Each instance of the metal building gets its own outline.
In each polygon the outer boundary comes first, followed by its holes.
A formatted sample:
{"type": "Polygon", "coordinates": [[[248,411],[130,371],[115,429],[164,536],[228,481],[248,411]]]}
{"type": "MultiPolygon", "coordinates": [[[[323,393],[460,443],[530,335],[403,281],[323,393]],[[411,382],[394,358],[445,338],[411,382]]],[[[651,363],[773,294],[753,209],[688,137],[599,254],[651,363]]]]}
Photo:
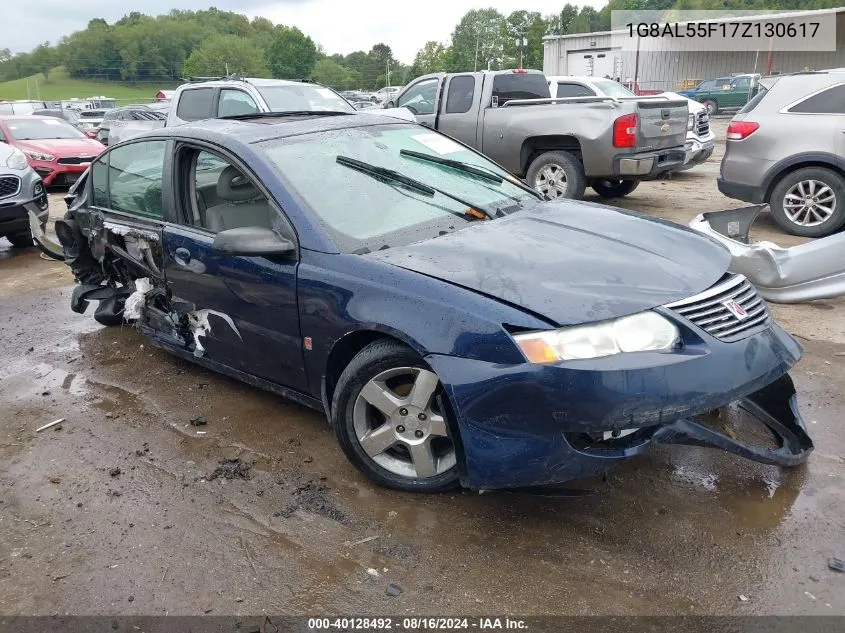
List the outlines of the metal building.
{"type": "MultiPolygon", "coordinates": [[[[836,11],[836,50],[823,52],[764,50],[740,52],[662,49],[660,39],[643,39],[639,52],[623,50],[614,36],[624,31],[610,31],[579,34],[545,36],[544,41],[544,61],[543,70],[546,75],[582,75],[617,78],[624,82],[637,82],[641,90],[672,90],[692,86],[705,79],[744,73],[772,74],[845,67],[845,8],[827,11],[836,11]]],[[[796,12],[791,15],[807,15],[814,12],[796,12]]],[[[691,39],[687,49],[695,48],[691,39]]]]}

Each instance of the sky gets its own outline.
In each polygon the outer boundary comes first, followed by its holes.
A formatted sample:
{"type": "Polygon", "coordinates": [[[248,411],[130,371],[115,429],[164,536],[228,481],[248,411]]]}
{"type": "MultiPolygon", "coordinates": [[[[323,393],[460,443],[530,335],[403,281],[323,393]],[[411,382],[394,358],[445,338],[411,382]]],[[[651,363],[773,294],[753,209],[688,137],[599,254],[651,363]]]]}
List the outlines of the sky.
{"type": "MultiPolygon", "coordinates": [[[[166,13],[172,9],[205,9],[211,6],[244,14],[251,18],[258,16],[266,17],[275,23],[296,26],[322,46],[328,54],[347,54],[356,50],[369,50],[375,43],[384,42],[390,46],[395,57],[405,63],[410,63],[419,49],[429,40],[447,42],[455,26],[463,15],[471,9],[493,7],[506,15],[515,10],[537,11],[545,15],[559,12],[568,0],[430,0],[418,4],[397,0],[204,0],[146,0],[134,6],[117,0],[39,0],[35,2],[4,0],[3,20],[0,26],[0,49],[8,48],[15,52],[27,52],[43,41],[56,42],[63,36],[84,28],[90,19],[103,18],[112,23],[133,9],[152,15],[166,13]]],[[[577,4],[601,8],[607,0],[579,0],[577,4]]]]}

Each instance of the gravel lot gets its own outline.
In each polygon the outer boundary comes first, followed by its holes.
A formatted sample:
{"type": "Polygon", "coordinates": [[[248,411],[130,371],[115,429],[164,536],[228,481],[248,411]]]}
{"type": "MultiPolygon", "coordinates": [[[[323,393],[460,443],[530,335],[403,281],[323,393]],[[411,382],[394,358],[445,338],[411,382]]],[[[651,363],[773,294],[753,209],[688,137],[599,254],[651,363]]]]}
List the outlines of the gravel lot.
{"type": "MultiPolygon", "coordinates": [[[[73,281],[64,265],[42,259],[34,249],[19,252],[0,239],[0,497],[0,614],[368,614],[845,614],[845,576],[826,569],[828,556],[845,557],[845,405],[845,299],[772,308],[777,319],[805,345],[806,355],[793,374],[816,449],[807,466],[790,471],[751,463],[715,451],[677,447],[656,449],[612,472],[606,480],[590,480],[573,487],[594,493],[557,499],[505,493],[411,496],[373,487],[346,462],[322,416],[275,396],[210,373],[155,349],[131,327],[103,328],[67,308],[73,281]],[[62,426],[35,434],[37,426],[64,417],[62,426]],[[403,588],[398,598],[384,595],[389,582],[403,588]],[[208,422],[200,428],[188,422],[200,415],[208,422]]],[[[727,121],[717,120],[718,152],[707,164],[667,180],[644,184],[619,205],[685,224],[699,212],[742,205],[719,195],[715,183],[727,121]]],[[[794,244],[764,216],[753,237],[794,244]]],[[[64,213],[60,192],[51,196],[53,215],[64,213]]]]}

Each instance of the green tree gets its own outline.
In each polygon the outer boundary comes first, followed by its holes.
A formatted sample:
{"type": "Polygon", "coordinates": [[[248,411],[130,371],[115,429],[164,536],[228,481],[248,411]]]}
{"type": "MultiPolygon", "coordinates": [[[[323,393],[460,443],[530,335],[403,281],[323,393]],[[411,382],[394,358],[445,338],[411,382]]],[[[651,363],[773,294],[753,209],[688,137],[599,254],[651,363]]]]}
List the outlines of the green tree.
{"type": "Polygon", "coordinates": [[[493,8],[472,10],[465,14],[456,27],[452,35],[452,44],[448,58],[449,71],[464,71],[479,70],[488,68],[495,69],[500,66],[503,55],[504,41],[506,37],[505,20],[503,15],[493,8]]]}
{"type": "Polygon", "coordinates": [[[35,72],[44,74],[45,80],[49,82],[49,75],[50,71],[56,64],[57,58],[56,53],[56,49],[50,46],[49,42],[45,42],[34,49],[30,55],[30,61],[35,72]]]}
{"type": "Polygon", "coordinates": [[[417,53],[405,79],[407,81],[425,74],[442,71],[446,70],[447,58],[447,48],[441,43],[434,41],[429,41],[417,53]]]}
{"type": "Polygon", "coordinates": [[[549,24],[538,12],[514,11],[506,18],[505,27],[507,36],[504,43],[504,65],[515,67],[520,64],[520,46],[517,42],[522,38],[526,38],[527,42],[522,48],[522,64],[524,68],[542,69],[543,61],[543,44],[542,39],[548,30],[549,24]]]}
{"type": "Polygon", "coordinates": [[[317,60],[317,47],[311,38],[305,35],[297,27],[278,26],[267,54],[268,65],[274,77],[289,79],[300,79],[309,77],[317,60]]]}
{"type": "Polygon", "coordinates": [[[189,76],[215,76],[236,73],[252,77],[269,77],[269,71],[265,63],[262,51],[252,42],[244,37],[233,35],[216,35],[205,41],[191,52],[184,64],[184,75],[189,76]]]}
{"type": "Polygon", "coordinates": [[[360,76],[356,71],[352,71],[333,60],[329,58],[325,58],[316,62],[312,74],[313,80],[321,84],[326,85],[339,90],[348,90],[356,87],[358,81],[360,81],[360,76]]]}

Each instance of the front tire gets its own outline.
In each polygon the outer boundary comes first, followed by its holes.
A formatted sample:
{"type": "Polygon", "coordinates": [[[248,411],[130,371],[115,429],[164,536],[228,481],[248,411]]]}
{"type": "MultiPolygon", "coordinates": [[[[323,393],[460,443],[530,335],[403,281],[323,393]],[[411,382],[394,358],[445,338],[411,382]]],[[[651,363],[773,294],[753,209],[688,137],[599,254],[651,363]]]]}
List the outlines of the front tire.
{"type": "Polygon", "coordinates": [[[631,179],[617,180],[610,180],[605,179],[594,181],[591,185],[595,192],[604,198],[614,198],[623,197],[634,191],[638,186],[640,181],[631,179]]]}
{"type": "Polygon", "coordinates": [[[790,234],[807,237],[822,237],[833,234],[845,225],[845,179],[834,171],[819,167],[808,167],[791,172],[782,178],[773,189],[770,198],[770,206],[773,218],[782,229],[790,234]]]}
{"type": "Polygon", "coordinates": [[[719,110],[717,101],[712,100],[706,100],[701,103],[706,107],[707,111],[710,116],[717,114],[719,110]]]}
{"type": "Polygon", "coordinates": [[[334,429],[343,452],[356,468],[376,484],[401,491],[434,493],[449,490],[459,485],[455,443],[450,436],[444,390],[437,376],[414,351],[394,341],[383,340],[372,343],[359,352],[341,374],[333,396],[331,416],[334,429]]]}
{"type": "Polygon", "coordinates": [[[30,232],[29,232],[7,235],[6,237],[13,247],[18,248],[25,248],[34,246],[33,238],[30,232]]]}
{"type": "Polygon", "coordinates": [[[568,151],[552,151],[543,153],[532,162],[526,175],[526,182],[534,189],[549,199],[565,198],[582,200],[586,186],[586,178],[583,166],[578,157],[568,151]]]}

